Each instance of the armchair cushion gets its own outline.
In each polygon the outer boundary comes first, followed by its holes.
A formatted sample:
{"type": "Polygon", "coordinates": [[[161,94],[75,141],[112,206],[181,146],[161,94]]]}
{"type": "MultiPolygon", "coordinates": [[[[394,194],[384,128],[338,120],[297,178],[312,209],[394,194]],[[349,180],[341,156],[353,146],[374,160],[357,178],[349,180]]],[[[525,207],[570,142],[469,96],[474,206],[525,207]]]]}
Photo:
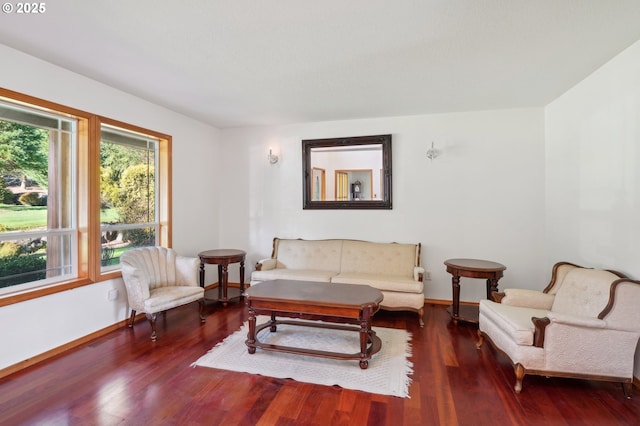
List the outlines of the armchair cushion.
{"type": "Polygon", "coordinates": [[[526,307],[514,306],[497,303],[487,300],[481,300],[480,305],[487,319],[495,324],[499,324],[505,334],[507,334],[517,345],[533,345],[534,332],[535,328],[531,320],[532,317],[543,317],[549,312],[544,309],[537,309],[526,307]]]}
{"type": "Polygon", "coordinates": [[[195,301],[203,297],[203,289],[199,287],[187,286],[175,286],[173,287],[162,287],[151,290],[150,297],[144,301],[144,307],[143,312],[150,313],[160,312],[195,301]]]}
{"type": "Polygon", "coordinates": [[[505,295],[500,304],[515,306],[548,310],[552,307],[555,297],[555,295],[548,294],[533,290],[525,289],[505,289],[505,295]]]}

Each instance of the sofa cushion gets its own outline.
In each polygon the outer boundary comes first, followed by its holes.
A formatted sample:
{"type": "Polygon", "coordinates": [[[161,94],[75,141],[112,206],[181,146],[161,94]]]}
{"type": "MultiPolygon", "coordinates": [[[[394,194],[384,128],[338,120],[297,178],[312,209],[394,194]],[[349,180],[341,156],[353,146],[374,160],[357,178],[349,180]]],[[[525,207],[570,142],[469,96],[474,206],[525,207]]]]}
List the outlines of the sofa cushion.
{"type": "Polygon", "coordinates": [[[480,308],[484,315],[495,324],[500,324],[503,332],[519,345],[525,345],[529,346],[533,345],[533,336],[535,328],[531,320],[532,317],[545,317],[549,311],[542,309],[527,308],[500,304],[484,299],[480,301],[480,308]]]}
{"type": "Polygon", "coordinates": [[[363,241],[349,240],[344,240],[342,251],[341,273],[364,272],[370,274],[375,274],[399,276],[405,277],[409,279],[413,279],[413,267],[417,266],[416,261],[416,244],[376,243],[363,241]]]}
{"type": "Polygon", "coordinates": [[[325,282],[329,283],[336,272],[328,271],[301,269],[303,270],[293,269],[271,269],[273,270],[261,271],[254,271],[252,274],[252,281],[265,281],[278,279],[293,280],[310,281],[325,282]]]}
{"type": "Polygon", "coordinates": [[[329,271],[335,273],[340,272],[341,264],[342,240],[311,240],[278,239],[276,248],[277,268],[318,271],[329,271]]]}
{"type": "Polygon", "coordinates": [[[551,310],[555,312],[571,315],[596,318],[608,303],[610,294],[611,283],[620,277],[608,271],[580,268],[575,268],[567,273],[557,293],[551,310]]]}
{"type": "Polygon", "coordinates": [[[331,278],[331,283],[352,284],[365,284],[380,290],[411,293],[423,293],[423,283],[412,279],[396,275],[363,273],[359,272],[352,272],[348,273],[341,273],[331,278]]]}
{"type": "Polygon", "coordinates": [[[407,309],[419,310],[423,309],[425,301],[423,294],[381,290],[383,296],[383,300],[380,305],[383,309],[407,309]]]}

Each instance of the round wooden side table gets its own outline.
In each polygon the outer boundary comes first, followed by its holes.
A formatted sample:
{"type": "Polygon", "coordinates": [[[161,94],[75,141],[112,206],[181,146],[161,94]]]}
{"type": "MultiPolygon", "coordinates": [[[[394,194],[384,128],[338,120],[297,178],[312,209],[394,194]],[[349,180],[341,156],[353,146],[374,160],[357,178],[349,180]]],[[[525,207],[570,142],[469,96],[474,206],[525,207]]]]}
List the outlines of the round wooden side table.
{"type": "Polygon", "coordinates": [[[460,307],[460,277],[477,278],[486,279],[486,289],[487,299],[491,299],[491,293],[498,290],[498,281],[503,275],[503,271],[507,269],[504,265],[490,261],[475,259],[449,259],[444,262],[447,272],[452,273],[452,288],[453,294],[452,305],[448,310],[455,323],[459,321],[471,322],[477,324],[479,315],[477,306],[464,306],[460,307]]]}
{"type": "Polygon", "coordinates": [[[204,300],[209,301],[221,302],[225,307],[230,299],[241,298],[244,292],[244,275],[245,269],[244,265],[246,253],[245,251],[233,249],[216,249],[200,252],[198,255],[200,259],[200,273],[199,271],[200,286],[204,288],[205,264],[218,264],[218,281],[217,298],[214,290],[205,291],[204,300]],[[232,288],[228,288],[228,265],[234,263],[240,263],[239,269],[240,275],[240,289],[232,288]]]}

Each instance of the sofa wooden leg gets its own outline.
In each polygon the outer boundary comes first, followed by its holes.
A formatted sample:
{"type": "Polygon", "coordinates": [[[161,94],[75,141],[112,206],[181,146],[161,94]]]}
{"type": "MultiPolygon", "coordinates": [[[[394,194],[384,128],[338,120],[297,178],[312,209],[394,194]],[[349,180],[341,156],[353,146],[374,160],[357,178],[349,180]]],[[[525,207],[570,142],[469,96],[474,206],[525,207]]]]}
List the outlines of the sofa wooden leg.
{"type": "Polygon", "coordinates": [[[131,328],[133,327],[134,322],[136,314],[136,311],[132,309],[131,312],[130,317],[128,323],[128,327],[131,328]]]}
{"type": "Polygon", "coordinates": [[[515,365],[514,370],[515,368],[516,381],[514,389],[516,393],[520,393],[522,389],[522,384],[525,373],[525,368],[519,363],[515,365]]]}
{"type": "Polygon", "coordinates": [[[424,307],[418,310],[419,320],[419,324],[421,328],[423,328],[425,324],[424,323],[423,316],[424,318],[424,307]]]}
{"type": "Polygon", "coordinates": [[[633,383],[631,382],[622,382],[622,387],[625,398],[630,399],[632,398],[632,393],[633,383]]]}
{"type": "Polygon", "coordinates": [[[201,322],[201,323],[205,323],[206,322],[206,318],[204,315],[204,306],[205,304],[203,299],[201,299],[198,301],[199,305],[199,314],[201,322]]]}
{"type": "Polygon", "coordinates": [[[477,349],[481,349],[482,345],[483,347],[484,339],[484,335],[481,330],[478,330],[477,332],[478,338],[478,342],[477,340],[476,345],[477,349]]]}
{"type": "Polygon", "coordinates": [[[152,331],[151,336],[151,340],[155,342],[157,338],[156,325],[156,323],[157,313],[149,314],[147,312],[146,316],[150,323],[152,331]]]}

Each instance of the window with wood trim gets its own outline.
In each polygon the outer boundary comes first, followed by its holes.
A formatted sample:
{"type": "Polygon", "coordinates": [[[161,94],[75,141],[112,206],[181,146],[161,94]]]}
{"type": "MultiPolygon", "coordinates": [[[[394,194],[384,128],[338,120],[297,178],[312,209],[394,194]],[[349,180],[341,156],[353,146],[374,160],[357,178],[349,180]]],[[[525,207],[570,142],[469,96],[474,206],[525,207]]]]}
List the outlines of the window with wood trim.
{"type": "Polygon", "coordinates": [[[101,233],[101,262],[102,272],[118,268],[120,255],[125,251],[142,246],[155,246],[159,223],[156,213],[158,210],[156,192],[157,183],[156,179],[159,150],[159,139],[152,137],[102,124],[101,130],[100,159],[100,183],[101,209],[100,213],[101,233]]]}
{"type": "Polygon", "coordinates": [[[145,245],[171,246],[170,196],[170,166],[171,137],[132,125],[102,117],[0,88],[0,306],[119,276],[119,254],[125,250],[145,245]]]}

